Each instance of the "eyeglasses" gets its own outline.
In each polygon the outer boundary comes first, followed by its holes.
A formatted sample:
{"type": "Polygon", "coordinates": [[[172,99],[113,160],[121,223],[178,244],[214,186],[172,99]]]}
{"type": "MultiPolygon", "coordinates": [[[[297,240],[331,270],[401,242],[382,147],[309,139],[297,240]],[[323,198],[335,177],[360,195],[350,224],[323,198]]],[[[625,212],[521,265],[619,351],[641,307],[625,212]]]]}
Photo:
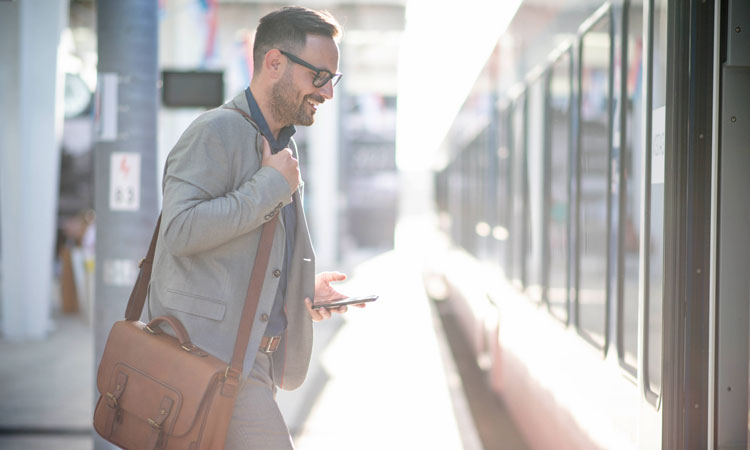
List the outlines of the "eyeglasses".
{"type": "Polygon", "coordinates": [[[283,50],[278,50],[293,62],[309,69],[315,72],[315,77],[313,80],[313,84],[316,88],[320,88],[326,85],[330,81],[332,80],[332,86],[336,86],[342,77],[342,73],[332,73],[326,69],[320,69],[292,54],[283,50]]]}

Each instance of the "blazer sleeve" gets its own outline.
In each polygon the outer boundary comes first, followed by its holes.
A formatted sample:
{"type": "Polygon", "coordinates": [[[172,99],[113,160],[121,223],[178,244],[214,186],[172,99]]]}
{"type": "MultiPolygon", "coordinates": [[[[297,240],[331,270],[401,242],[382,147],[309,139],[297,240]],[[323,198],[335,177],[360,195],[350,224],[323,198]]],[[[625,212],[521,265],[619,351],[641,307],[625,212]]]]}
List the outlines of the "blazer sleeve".
{"type": "MultiPolygon", "coordinates": [[[[273,167],[261,166],[256,147],[257,132],[243,132],[240,140],[237,133],[228,133],[226,122],[232,123],[231,117],[222,124],[215,119],[222,119],[220,115],[211,119],[199,119],[188,128],[168,156],[164,174],[163,227],[163,240],[167,251],[176,256],[186,256],[215,248],[257,228],[270,219],[270,215],[290,201],[289,185],[283,175],[273,167]],[[242,168],[248,165],[248,161],[239,161],[240,158],[251,158],[250,164],[253,175],[237,187],[234,186],[242,168]]],[[[251,127],[243,119],[240,126],[251,127]]]]}

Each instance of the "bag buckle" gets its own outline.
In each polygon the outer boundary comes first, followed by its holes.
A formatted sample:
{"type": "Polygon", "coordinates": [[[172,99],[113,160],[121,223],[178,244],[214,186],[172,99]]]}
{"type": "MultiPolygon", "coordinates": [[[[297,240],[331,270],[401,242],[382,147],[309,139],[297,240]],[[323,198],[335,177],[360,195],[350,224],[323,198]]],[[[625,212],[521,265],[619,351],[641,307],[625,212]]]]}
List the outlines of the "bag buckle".
{"type": "Polygon", "coordinates": [[[196,345],[191,343],[189,344],[181,344],[180,347],[187,352],[199,357],[204,357],[208,356],[208,354],[199,349],[196,345]]]}
{"type": "Polygon", "coordinates": [[[163,331],[157,326],[156,328],[152,328],[148,325],[145,325],[143,329],[150,334],[155,335],[161,334],[163,331]]]}
{"type": "Polygon", "coordinates": [[[162,429],[162,425],[161,425],[152,419],[150,418],[147,419],[150,426],[154,429],[158,431],[161,431],[162,429]]]}
{"type": "Polygon", "coordinates": [[[240,374],[238,371],[232,370],[230,365],[228,365],[225,370],[224,376],[225,380],[229,378],[230,372],[231,371],[233,376],[234,375],[236,374],[237,375],[233,377],[239,379],[240,374]]]}
{"type": "Polygon", "coordinates": [[[228,397],[236,397],[239,389],[240,382],[240,378],[242,375],[241,370],[232,369],[231,365],[228,365],[225,370],[224,375],[224,379],[222,383],[221,390],[221,395],[228,397]]]}
{"type": "Polygon", "coordinates": [[[261,348],[261,351],[268,354],[273,353],[272,346],[273,348],[274,343],[278,342],[281,338],[280,336],[273,336],[268,339],[267,344],[265,347],[261,348]]]}
{"type": "Polygon", "coordinates": [[[107,406],[114,409],[119,409],[117,398],[111,393],[107,391],[106,396],[112,402],[107,402],[107,406]]]}

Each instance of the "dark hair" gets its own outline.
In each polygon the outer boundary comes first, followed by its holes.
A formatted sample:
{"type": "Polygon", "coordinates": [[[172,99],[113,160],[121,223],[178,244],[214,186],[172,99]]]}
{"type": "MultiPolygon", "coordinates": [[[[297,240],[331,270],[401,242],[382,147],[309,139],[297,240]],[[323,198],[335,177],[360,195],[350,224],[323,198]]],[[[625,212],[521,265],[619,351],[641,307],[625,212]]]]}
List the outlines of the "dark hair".
{"type": "Polygon", "coordinates": [[[308,34],[324,36],[336,40],[342,33],[341,27],[334,17],[326,11],[318,11],[301,7],[285,7],[272,12],[261,18],[256,32],[253,49],[254,71],[260,68],[266,53],[273,48],[279,48],[291,52],[298,51],[304,47],[308,34]]]}

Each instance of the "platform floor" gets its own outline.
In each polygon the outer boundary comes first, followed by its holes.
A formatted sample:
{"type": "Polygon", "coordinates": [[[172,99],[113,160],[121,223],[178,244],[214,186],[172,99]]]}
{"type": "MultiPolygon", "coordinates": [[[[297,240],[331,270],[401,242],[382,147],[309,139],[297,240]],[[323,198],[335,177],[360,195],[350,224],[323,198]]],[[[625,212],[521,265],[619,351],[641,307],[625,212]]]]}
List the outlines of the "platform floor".
{"type": "MultiPolygon", "coordinates": [[[[340,289],[351,294],[378,293],[381,299],[363,309],[351,308],[348,314],[316,324],[313,361],[306,384],[297,391],[279,393],[278,400],[298,449],[412,449],[417,448],[478,450],[483,448],[466,398],[464,389],[436,310],[423,291],[419,263],[403,253],[392,251],[377,256],[355,266],[340,289]]],[[[46,341],[26,343],[0,341],[0,449],[30,449],[86,450],[94,448],[90,425],[94,400],[93,384],[92,335],[90,328],[79,316],[55,318],[57,329],[46,341]]],[[[497,449],[516,449],[520,447],[498,444],[497,449]]]]}

